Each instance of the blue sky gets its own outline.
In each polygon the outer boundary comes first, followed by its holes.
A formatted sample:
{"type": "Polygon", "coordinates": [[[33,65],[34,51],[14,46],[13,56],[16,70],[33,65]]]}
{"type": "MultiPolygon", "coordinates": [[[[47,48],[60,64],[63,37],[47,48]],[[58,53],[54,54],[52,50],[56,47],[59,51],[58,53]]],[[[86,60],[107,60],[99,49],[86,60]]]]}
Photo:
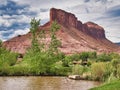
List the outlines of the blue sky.
{"type": "Polygon", "coordinates": [[[113,42],[120,42],[120,2],[119,0],[0,0],[0,39],[2,39],[4,41],[21,34],[27,34],[25,33],[29,32],[29,23],[31,19],[31,18],[36,17],[37,19],[41,19],[41,24],[42,24],[46,23],[49,19],[49,9],[53,7],[62,9],[72,13],[75,14],[78,19],[83,22],[92,21],[102,26],[105,30],[106,37],[113,42]]]}

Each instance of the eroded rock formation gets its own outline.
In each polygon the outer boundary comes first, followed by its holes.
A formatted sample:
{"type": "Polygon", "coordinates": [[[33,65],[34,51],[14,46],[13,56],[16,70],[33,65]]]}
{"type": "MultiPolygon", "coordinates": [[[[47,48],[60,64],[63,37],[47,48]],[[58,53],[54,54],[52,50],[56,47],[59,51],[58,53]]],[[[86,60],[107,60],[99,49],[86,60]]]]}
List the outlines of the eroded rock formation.
{"type": "MultiPolygon", "coordinates": [[[[66,54],[78,53],[86,51],[95,51],[99,53],[106,52],[106,53],[113,52],[120,52],[120,47],[114,44],[108,40],[106,39],[104,29],[100,26],[92,22],[88,22],[83,24],[81,21],[77,20],[77,19],[74,14],[69,13],[64,11],[60,9],[58,9],[52,8],[50,11],[50,21],[48,22],[44,25],[39,28],[46,31],[46,37],[45,41],[47,45],[50,41],[50,37],[49,33],[52,22],[56,20],[61,27],[59,31],[55,34],[57,34],[57,38],[62,41],[62,45],[59,49],[66,54]]],[[[10,50],[16,52],[23,54],[26,52],[27,48],[29,48],[31,44],[31,38],[30,40],[31,35],[29,32],[28,34],[15,37],[3,43],[4,47],[5,47],[10,50]]]]}
{"type": "Polygon", "coordinates": [[[75,15],[64,11],[60,9],[58,9],[52,8],[50,11],[50,22],[55,21],[56,21],[62,25],[69,28],[72,27],[73,27],[89,35],[90,35],[95,38],[105,38],[105,34],[104,29],[100,26],[92,22],[88,22],[84,24],[82,24],[82,22],[77,20],[77,16],[76,18],[75,15]]]}

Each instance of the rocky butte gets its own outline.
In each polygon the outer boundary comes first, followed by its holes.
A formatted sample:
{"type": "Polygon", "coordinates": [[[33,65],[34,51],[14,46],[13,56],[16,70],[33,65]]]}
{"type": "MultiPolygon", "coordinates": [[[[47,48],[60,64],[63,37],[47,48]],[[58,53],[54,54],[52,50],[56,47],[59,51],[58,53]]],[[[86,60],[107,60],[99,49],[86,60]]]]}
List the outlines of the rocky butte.
{"type": "MultiPolygon", "coordinates": [[[[46,36],[48,37],[44,40],[47,46],[48,43],[49,45],[50,39],[50,34],[49,36],[50,27],[53,21],[57,21],[60,26],[61,26],[60,30],[56,33],[59,40],[61,40],[62,44],[61,47],[59,47],[60,50],[66,54],[78,53],[86,51],[95,51],[99,53],[103,53],[103,52],[107,53],[114,52],[120,53],[120,47],[117,45],[113,43],[107,39],[106,40],[105,33],[104,29],[100,26],[92,22],[82,23],[81,21],[77,20],[77,16],[76,18],[75,15],[60,9],[51,8],[50,11],[50,21],[48,22],[44,25],[39,27],[40,31],[41,29],[46,31],[46,36]]],[[[31,33],[29,32],[28,34],[24,35],[20,35],[9,40],[4,42],[3,46],[10,50],[14,52],[17,52],[23,54],[27,51],[25,50],[31,46],[31,41],[30,36],[31,38],[31,33]]],[[[39,33],[39,30],[38,31],[39,33]]]]}
{"type": "Polygon", "coordinates": [[[68,13],[62,10],[58,9],[56,9],[52,8],[50,11],[50,22],[55,21],[55,20],[60,24],[67,28],[74,27],[74,28],[80,30],[78,31],[82,31],[82,32],[87,34],[91,36],[97,38],[95,39],[100,38],[105,38],[105,36],[104,29],[96,24],[91,22],[88,22],[84,24],[82,24],[82,22],[77,20],[77,19],[74,14],[68,13]]]}

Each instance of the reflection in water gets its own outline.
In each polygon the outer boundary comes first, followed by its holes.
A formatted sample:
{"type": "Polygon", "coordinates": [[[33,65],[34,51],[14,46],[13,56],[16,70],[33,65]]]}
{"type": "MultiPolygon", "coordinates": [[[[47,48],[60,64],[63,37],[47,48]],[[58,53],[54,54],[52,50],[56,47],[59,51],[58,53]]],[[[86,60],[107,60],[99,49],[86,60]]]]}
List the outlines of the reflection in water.
{"type": "Polygon", "coordinates": [[[98,85],[100,85],[100,83],[99,82],[87,81],[80,80],[74,81],[76,80],[71,80],[65,77],[33,77],[29,76],[31,77],[0,77],[0,90],[88,90],[90,88],[94,87],[98,85]]]}

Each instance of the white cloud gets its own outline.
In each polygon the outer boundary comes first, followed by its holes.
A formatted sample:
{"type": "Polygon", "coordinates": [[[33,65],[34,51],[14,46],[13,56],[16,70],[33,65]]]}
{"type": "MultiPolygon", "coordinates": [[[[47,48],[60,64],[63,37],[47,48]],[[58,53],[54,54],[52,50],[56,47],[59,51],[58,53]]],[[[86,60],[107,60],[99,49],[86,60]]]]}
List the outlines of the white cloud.
{"type": "Polygon", "coordinates": [[[14,32],[12,30],[8,31],[2,31],[4,30],[0,31],[0,40],[4,41],[9,38],[7,37],[4,36],[5,33],[9,33],[14,32]]]}
{"type": "Polygon", "coordinates": [[[0,17],[0,24],[1,22],[0,26],[4,26],[7,27],[11,26],[11,24],[6,18],[10,17],[7,15],[3,17],[0,17]]]}
{"type": "Polygon", "coordinates": [[[23,29],[19,29],[15,31],[14,32],[12,36],[10,37],[12,37],[25,34],[29,32],[29,28],[25,28],[23,31],[23,29]]]}
{"type": "Polygon", "coordinates": [[[9,27],[13,24],[16,23],[20,23],[18,24],[23,23],[29,23],[32,17],[31,16],[23,15],[11,15],[13,16],[7,15],[2,15],[4,16],[0,16],[0,24],[1,22],[0,26],[9,27]]]}
{"type": "Polygon", "coordinates": [[[6,40],[14,37],[19,35],[23,35],[29,32],[30,31],[29,28],[24,28],[26,29],[20,29],[13,31],[15,30],[11,30],[8,32],[9,31],[4,31],[0,32],[0,39],[4,40],[2,41],[6,41],[6,40]],[[12,31],[13,33],[8,35],[7,37],[3,36],[4,33],[11,33],[12,31]]]}
{"type": "Polygon", "coordinates": [[[7,4],[7,0],[0,0],[0,5],[6,5],[7,4]]]}
{"type": "Polygon", "coordinates": [[[14,15],[13,18],[14,18],[12,22],[21,23],[29,23],[31,18],[31,16],[23,15],[14,15]]]}
{"type": "Polygon", "coordinates": [[[54,7],[54,6],[59,8],[63,8],[67,6],[67,7],[71,6],[70,7],[75,5],[79,3],[83,3],[83,0],[36,0],[38,1],[30,0],[13,0],[11,1],[15,1],[19,4],[27,4],[34,8],[36,7],[37,8],[41,8],[39,7],[43,8],[47,8],[54,7]]]}

